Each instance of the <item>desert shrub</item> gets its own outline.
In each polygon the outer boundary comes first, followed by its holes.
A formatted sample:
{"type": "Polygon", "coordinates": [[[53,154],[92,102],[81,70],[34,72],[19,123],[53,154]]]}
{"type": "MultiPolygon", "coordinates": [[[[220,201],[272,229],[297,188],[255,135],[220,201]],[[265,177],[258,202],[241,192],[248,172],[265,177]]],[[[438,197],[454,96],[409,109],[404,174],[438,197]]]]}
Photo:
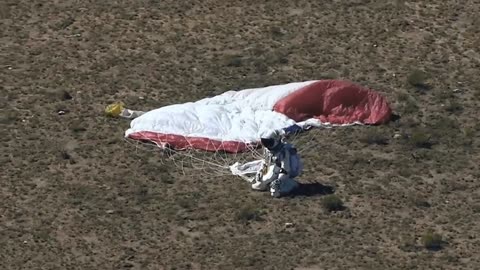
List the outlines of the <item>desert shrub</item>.
{"type": "Polygon", "coordinates": [[[175,178],[172,176],[168,174],[164,174],[160,175],[160,180],[162,183],[169,184],[174,184],[175,182],[175,178]]]}
{"type": "Polygon", "coordinates": [[[455,113],[463,111],[463,107],[462,104],[455,100],[451,100],[447,106],[445,107],[446,111],[451,113],[455,113]]]}
{"type": "Polygon", "coordinates": [[[432,127],[436,129],[440,129],[443,131],[442,132],[447,130],[449,129],[453,129],[458,130],[461,126],[459,122],[456,118],[450,117],[444,115],[440,115],[432,124],[432,127]]]}
{"type": "Polygon", "coordinates": [[[19,119],[15,112],[6,110],[5,111],[1,111],[0,109],[0,124],[12,124],[19,119]]]}
{"type": "Polygon", "coordinates": [[[447,91],[441,91],[436,94],[436,96],[435,96],[438,102],[445,102],[447,100],[451,100],[449,99],[455,98],[454,92],[449,90],[447,91]]]}
{"type": "Polygon", "coordinates": [[[422,237],[422,243],[424,246],[426,248],[430,250],[438,250],[442,248],[443,241],[441,235],[433,232],[431,231],[427,231],[422,237]]]}
{"type": "Polygon", "coordinates": [[[408,178],[415,174],[414,170],[410,169],[412,168],[408,166],[403,167],[399,168],[398,173],[399,175],[403,177],[408,178]]]}
{"type": "Polygon", "coordinates": [[[458,120],[449,117],[443,116],[429,124],[429,128],[433,134],[437,137],[455,138],[461,135],[461,126],[458,120]]]}
{"type": "Polygon", "coordinates": [[[238,221],[244,223],[242,222],[255,221],[260,221],[262,220],[261,216],[262,214],[260,210],[255,208],[252,206],[246,206],[244,207],[243,207],[236,213],[235,218],[238,221]]]}
{"type": "Polygon", "coordinates": [[[472,139],[476,136],[476,132],[475,128],[471,127],[468,127],[464,129],[464,134],[466,138],[470,138],[472,139]]]}
{"type": "Polygon", "coordinates": [[[410,96],[406,93],[401,93],[401,92],[397,94],[397,100],[402,101],[400,102],[405,102],[409,100],[410,98],[410,96]]]}
{"type": "Polygon", "coordinates": [[[464,129],[463,134],[463,145],[465,146],[469,146],[473,145],[473,143],[475,139],[476,135],[476,131],[472,128],[470,127],[468,127],[464,129]]]}
{"type": "Polygon", "coordinates": [[[179,199],[179,205],[185,208],[193,207],[198,205],[198,201],[202,198],[202,193],[196,192],[189,192],[185,193],[177,193],[176,198],[179,199]]]}
{"type": "Polygon", "coordinates": [[[364,143],[370,144],[387,145],[389,140],[389,138],[383,133],[377,130],[374,129],[370,130],[359,140],[364,143]]]}
{"type": "Polygon", "coordinates": [[[413,195],[411,195],[410,198],[411,202],[414,207],[424,208],[428,208],[431,207],[431,204],[425,199],[421,197],[413,195]]]}
{"type": "Polygon", "coordinates": [[[66,28],[73,24],[74,24],[75,20],[74,18],[70,17],[67,18],[63,20],[59,23],[56,26],[58,30],[61,30],[66,28]]]}
{"type": "Polygon", "coordinates": [[[420,88],[428,88],[427,80],[428,78],[428,74],[425,72],[421,70],[417,69],[411,71],[407,78],[407,81],[409,85],[420,88]]]}
{"type": "Polygon", "coordinates": [[[431,140],[431,134],[426,131],[422,129],[416,129],[412,134],[410,138],[410,143],[414,146],[420,148],[431,148],[433,144],[433,142],[431,140]]]}
{"type": "Polygon", "coordinates": [[[409,94],[405,93],[398,93],[397,96],[397,100],[401,102],[402,103],[400,109],[406,114],[410,114],[415,113],[419,111],[419,107],[415,101],[409,94]]]}
{"type": "Polygon", "coordinates": [[[88,130],[85,127],[85,123],[81,123],[83,122],[76,120],[78,121],[72,121],[69,126],[71,131],[75,133],[77,133],[82,132],[88,130]]]}
{"type": "Polygon", "coordinates": [[[473,97],[474,95],[474,98],[480,99],[480,88],[477,88],[474,92],[473,97]]]}
{"type": "Polygon", "coordinates": [[[413,252],[417,250],[416,243],[414,242],[416,242],[414,237],[407,237],[403,239],[400,245],[400,249],[405,252],[413,252]]]}
{"type": "Polygon", "coordinates": [[[271,31],[272,36],[276,37],[280,37],[285,35],[285,34],[282,28],[277,26],[274,26],[270,28],[270,33],[271,31]]]}
{"type": "Polygon", "coordinates": [[[412,99],[408,99],[403,105],[403,109],[404,113],[408,114],[412,114],[418,112],[419,110],[419,108],[416,102],[412,99]]]}
{"type": "Polygon", "coordinates": [[[242,57],[238,55],[229,55],[227,56],[226,56],[224,61],[226,66],[231,67],[238,67],[242,66],[242,57]]]}
{"type": "Polygon", "coordinates": [[[188,197],[180,197],[176,199],[176,204],[183,208],[187,210],[191,210],[196,204],[197,202],[188,197]]]}
{"type": "Polygon", "coordinates": [[[63,89],[47,89],[43,91],[46,98],[52,101],[64,101],[73,99],[72,95],[67,91],[63,89]]]}
{"type": "Polygon", "coordinates": [[[333,194],[325,196],[322,200],[322,205],[326,210],[330,212],[335,211],[340,211],[344,209],[343,201],[337,196],[333,194]]]}
{"type": "Polygon", "coordinates": [[[268,72],[269,71],[269,67],[268,66],[264,61],[260,60],[256,61],[255,62],[255,71],[259,74],[264,74],[268,72]]]}

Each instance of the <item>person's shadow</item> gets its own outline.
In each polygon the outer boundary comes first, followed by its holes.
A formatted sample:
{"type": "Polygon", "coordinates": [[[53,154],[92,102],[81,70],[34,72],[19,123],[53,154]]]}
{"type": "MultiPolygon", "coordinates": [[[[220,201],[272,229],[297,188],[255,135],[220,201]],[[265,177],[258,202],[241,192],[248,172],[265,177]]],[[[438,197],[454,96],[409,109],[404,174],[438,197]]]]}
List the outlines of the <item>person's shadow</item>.
{"type": "Polygon", "coordinates": [[[317,182],[312,182],[314,183],[299,183],[299,186],[294,190],[290,193],[287,195],[290,197],[306,197],[319,196],[333,194],[335,191],[334,187],[325,185],[322,184],[317,182]]]}

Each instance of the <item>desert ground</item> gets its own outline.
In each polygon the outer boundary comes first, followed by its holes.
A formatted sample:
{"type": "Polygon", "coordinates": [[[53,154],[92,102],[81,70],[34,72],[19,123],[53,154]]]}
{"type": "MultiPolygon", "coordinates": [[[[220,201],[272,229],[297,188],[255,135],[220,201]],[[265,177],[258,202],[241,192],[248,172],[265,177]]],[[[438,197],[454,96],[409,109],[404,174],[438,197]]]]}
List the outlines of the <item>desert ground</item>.
{"type": "Polygon", "coordinates": [[[480,121],[480,1],[437,0],[249,1],[213,0],[197,1],[121,0],[113,1],[89,0],[79,1],[1,0],[0,5],[0,167],[0,269],[480,269],[480,121]],[[252,191],[247,182],[238,177],[204,174],[190,167],[182,168],[164,158],[160,152],[130,144],[123,138],[130,121],[104,116],[105,106],[121,100],[129,108],[147,111],[167,105],[193,101],[222,92],[313,79],[336,79],[347,80],[375,90],[387,97],[397,117],[385,125],[312,130],[316,146],[303,155],[306,170],[297,180],[303,184],[297,194],[275,200],[266,193],[252,191]]]}

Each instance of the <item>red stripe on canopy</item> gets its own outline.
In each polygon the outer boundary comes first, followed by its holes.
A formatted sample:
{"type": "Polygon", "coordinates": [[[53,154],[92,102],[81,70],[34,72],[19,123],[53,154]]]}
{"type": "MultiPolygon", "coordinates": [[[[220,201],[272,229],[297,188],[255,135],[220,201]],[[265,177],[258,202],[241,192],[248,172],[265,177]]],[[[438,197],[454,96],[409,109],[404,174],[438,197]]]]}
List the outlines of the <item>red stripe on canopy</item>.
{"type": "Polygon", "coordinates": [[[366,124],[381,124],[386,123],[390,119],[392,112],[385,97],[374,91],[354,84],[346,81],[328,80],[323,80],[308,85],[278,101],[274,106],[274,110],[287,116],[297,122],[312,118],[316,118],[323,122],[328,122],[334,124],[347,124],[356,122],[360,122],[366,124]]]}
{"type": "Polygon", "coordinates": [[[258,143],[250,144],[237,141],[222,141],[199,137],[189,137],[172,134],[166,134],[145,131],[141,132],[136,132],[129,135],[128,137],[135,140],[153,142],[163,147],[169,147],[176,150],[195,149],[210,151],[214,152],[219,151],[224,151],[230,153],[235,153],[244,152],[259,145],[258,143]]]}

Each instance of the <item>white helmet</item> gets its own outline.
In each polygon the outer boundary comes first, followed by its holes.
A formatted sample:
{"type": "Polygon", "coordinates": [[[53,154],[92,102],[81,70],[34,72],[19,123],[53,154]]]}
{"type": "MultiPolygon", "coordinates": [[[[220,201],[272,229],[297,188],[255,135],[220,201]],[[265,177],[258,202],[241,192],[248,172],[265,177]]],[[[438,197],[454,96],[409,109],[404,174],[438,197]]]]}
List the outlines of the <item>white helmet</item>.
{"type": "Polygon", "coordinates": [[[275,130],[271,131],[264,136],[261,137],[261,142],[263,146],[270,150],[275,149],[282,141],[282,136],[284,133],[285,132],[282,133],[283,130],[279,131],[280,130],[275,130]]]}

